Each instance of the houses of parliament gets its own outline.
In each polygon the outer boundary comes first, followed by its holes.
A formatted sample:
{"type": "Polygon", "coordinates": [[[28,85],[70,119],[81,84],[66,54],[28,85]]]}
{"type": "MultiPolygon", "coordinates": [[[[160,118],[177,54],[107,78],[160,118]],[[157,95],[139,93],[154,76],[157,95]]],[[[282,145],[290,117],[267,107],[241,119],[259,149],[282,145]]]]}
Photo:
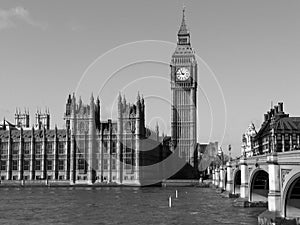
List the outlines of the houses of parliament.
{"type": "MultiPolygon", "coordinates": [[[[92,94],[89,101],[86,105],[74,94],[67,97],[65,110],[63,117],[66,125],[64,129],[56,128],[50,129],[50,114],[48,110],[44,112],[37,111],[35,115],[35,125],[30,127],[30,117],[28,111],[22,112],[16,111],[14,124],[4,120],[0,128],[0,171],[1,183],[8,181],[38,181],[43,180],[48,182],[55,181],[64,181],[71,185],[80,184],[112,183],[124,185],[143,185],[143,181],[147,176],[142,168],[148,165],[157,165],[172,154],[177,154],[179,158],[184,159],[188,166],[197,170],[199,150],[196,137],[197,137],[197,63],[194,51],[191,46],[190,33],[187,27],[183,10],[182,20],[177,36],[177,46],[171,58],[171,70],[170,75],[171,87],[171,136],[160,136],[158,125],[154,131],[145,126],[145,119],[146,105],[143,97],[137,94],[136,103],[128,103],[124,97],[118,95],[118,111],[116,120],[109,119],[105,121],[101,120],[101,109],[100,98],[94,99],[92,94]]],[[[158,165],[155,173],[161,174],[167,169],[158,165]]]]}

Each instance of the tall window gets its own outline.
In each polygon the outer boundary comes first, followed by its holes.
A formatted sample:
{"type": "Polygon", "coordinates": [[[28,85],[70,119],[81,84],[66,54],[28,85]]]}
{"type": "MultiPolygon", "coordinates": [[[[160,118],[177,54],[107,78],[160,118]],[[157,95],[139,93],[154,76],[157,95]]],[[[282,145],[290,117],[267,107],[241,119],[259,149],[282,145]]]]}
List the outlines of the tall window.
{"type": "Polygon", "coordinates": [[[78,160],[78,170],[84,170],[85,168],[85,159],[81,159],[83,158],[79,159],[78,160]]]}
{"type": "Polygon", "coordinates": [[[24,167],[24,171],[28,171],[30,168],[30,164],[29,160],[25,160],[24,162],[23,169],[24,167]]]}
{"type": "Polygon", "coordinates": [[[7,153],[8,149],[8,143],[6,142],[2,143],[0,143],[0,147],[1,155],[6,155],[8,152],[7,153]]]}
{"type": "Polygon", "coordinates": [[[12,170],[18,170],[18,160],[13,160],[12,163],[12,170]]]}
{"type": "Polygon", "coordinates": [[[24,154],[28,154],[26,155],[30,154],[31,143],[29,142],[25,142],[24,145],[24,154]]]}
{"type": "Polygon", "coordinates": [[[59,171],[63,171],[64,169],[64,160],[59,160],[58,163],[58,167],[59,171]]]}
{"type": "Polygon", "coordinates": [[[41,170],[41,160],[36,160],[35,163],[35,170],[41,170]]]}
{"type": "Polygon", "coordinates": [[[51,160],[47,160],[47,170],[50,171],[53,169],[53,161],[51,160]]]}
{"type": "Polygon", "coordinates": [[[112,153],[116,153],[117,145],[116,146],[116,141],[112,141],[112,153]]]}
{"type": "Polygon", "coordinates": [[[19,151],[19,142],[15,142],[13,143],[12,144],[12,154],[14,155],[18,155],[19,151]]]}
{"type": "Polygon", "coordinates": [[[61,154],[65,154],[65,143],[63,142],[59,142],[58,145],[58,153],[61,154]]]}
{"type": "Polygon", "coordinates": [[[41,153],[42,147],[42,143],[41,142],[37,142],[35,145],[35,153],[36,155],[40,155],[41,153]]]}
{"type": "Polygon", "coordinates": [[[47,154],[53,154],[53,143],[51,142],[47,142],[46,146],[46,150],[47,154]]]}
{"type": "Polygon", "coordinates": [[[125,163],[125,169],[130,170],[132,169],[132,160],[130,158],[126,158],[125,161],[126,165],[125,163]]]}
{"type": "Polygon", "coordinates": [[[103,169],[106,170],[108,169],[108,161],[109,160],[105,159],[103,161],[103,169]]]}
{"type": "Polygon", "coordinates": [[[112,170],[115,170],[116,168],[116,160],[114,159],[112,159],[112,170]]]}
{"type": "Polygon", "coordinates": [[[1,160],[1,171],[5,171],[6,169],[6,161],[5,160],[1,160]]]}
{"type": "Polygon", "coordinates": [[[108,141],[103,141],[103,151],[104,153],[108,153],[108,141]]]}

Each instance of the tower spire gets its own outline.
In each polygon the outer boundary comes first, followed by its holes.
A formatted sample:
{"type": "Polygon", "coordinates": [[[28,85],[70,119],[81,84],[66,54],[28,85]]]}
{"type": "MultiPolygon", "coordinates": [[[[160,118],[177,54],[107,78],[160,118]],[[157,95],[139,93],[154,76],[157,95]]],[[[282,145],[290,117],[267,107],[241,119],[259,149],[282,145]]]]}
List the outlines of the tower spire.
{"type": "Polygon", "coordinates": [[[185,17],[185,6],[183,6],[182,15],[182,20],[180,28],[178,32],[178,35],[184,35],[189,34],[188,28],[187,27],[185,17]]]}
{"type": "Polygon", "coordinates": [[[185,5],[183,8],[182,15],[182,19],[181,23],[180,28],[177,35],[178,36],[178,40],[177,44],[180,45],[189,45],[190,47],[190,34],[186,24],[185,13],[185,5]]]}

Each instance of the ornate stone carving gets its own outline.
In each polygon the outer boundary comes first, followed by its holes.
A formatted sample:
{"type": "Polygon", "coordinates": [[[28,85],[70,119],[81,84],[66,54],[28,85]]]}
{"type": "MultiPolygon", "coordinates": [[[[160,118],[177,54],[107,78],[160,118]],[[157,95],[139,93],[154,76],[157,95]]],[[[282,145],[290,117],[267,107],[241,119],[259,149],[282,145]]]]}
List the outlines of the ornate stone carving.
{"type": "Polygon", "coordinates": [[[281,183],[283,187],[283,184],[285,181],[286,174],[287,176],[291,170],[292,169],[281,169],[281,183]]]}

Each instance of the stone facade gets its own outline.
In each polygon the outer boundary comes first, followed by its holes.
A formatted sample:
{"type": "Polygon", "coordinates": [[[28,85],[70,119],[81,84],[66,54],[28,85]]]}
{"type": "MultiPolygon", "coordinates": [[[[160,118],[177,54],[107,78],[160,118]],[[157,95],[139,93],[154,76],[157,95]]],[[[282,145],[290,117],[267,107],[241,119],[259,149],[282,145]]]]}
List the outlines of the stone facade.
{"type": "Polygon", "coordinates": [[[170,67],[171,67],[171,99],[172,103],[171,112],[171,125],[172,151],[176,151],[180,158],[185,158],[186,162],[193,166],[194,166],[197,159],[193,156],[197,146],[197,112],[196,114],[197,106],[197,63],[195,54],[193,49],[191,46],[190,33],[186,26],[184,10],[183,11],[182,23],[177,35],[177,46],[172,56],[170,67]]]}
{"type": "Polygon", "coordinates": [[[253,146],[253,139],[254,137],[257,133],[255,127],[253,123],[251,123],[248,128],[247,131],[243,134],[242,141],[242,150],[241,155],[243,155],[247,157],[249,157],[253,156],[253,150],[252,152],[253,146]]]}
{"type": "Polygon", "coordinates": [[[283,103],[279,103],[271,108],[264,116],[264,120],[261,127],[257,133],[253,127],[249,128],[247,132],[243,137],[243,141],[242,150],[245,149],[245,153],[247,157],[270,153],[275,152],[284,152],[289,151],[296,150],[300,149],[300,117],[290,117],[289,114],[286,114],[283,109],[283,103]]]}
{"type": "Polygon", "coordinates": [[[68,181],[72,184],[117,183],[118,184],[141,185],[140,168],[145,162],[149,164],[160,161],[164,155],[162,151],[167,151],[167,144],[161,145],[158,141],[161,139],[158,134],[158,125],[155,132],[150,130],[145,127],[145,105],[144,100],[138,94],[136,104],[127,103],[125,97],[118,96],[118,116],[117,121],[108,120],[104,121],[100,121],[100,101],[98,97],[95,102],[92,95],[89,104],[84,104],[81,99],[77,100],[75,96],[69,95],[66,105],[66,110],[64,116],[66,124],[66,129],[49,129],[47,122],[39,123],[41,120],[35,120],[39,126],[34,126],[30,129],[24,122],[4,127],[0,131],[0,149],[1,167],[0,174],[1,180],[57,180],[68,181]],[[146,154],[140,154],[140,150],[143,140],[152,135],[155,148],[146,154]]]}
{"type": "MultiPolygon", "coordinates": [[[[23,113],[16,109],[14,125],[5,120],[0,127],[0,136],[1,180],[59,180],[68,181],[71,185],[80,184],[110,183],[136,185],[142,185],[146,179],[156,182],[156,178],[166,179],[174,175],[168,173],[179,163],[169,161],[163,164],[158,164],[172,153],[176,151],[175,162],[179,157],[188,169],[186,173],[188,178],[191,170],[197,178],[198,163],[199,159],[197,148],[197,104],[197,63],[195,53],[191,46],[190,35],[185,22],[185,16],[183,12],[182,22],[177,36],[178,40],[176,49],[172,56],[171,63],[171,97],[172,101],[171,124],[171,137],[159,136],[159,126],[153,131],[145,127],[145,106],[144,99],[138,95],[135,104],[127,103],[125,97],[118,96],[118,117],[113,121],[109,119],[105,121],[101,120],[101,109],[99,97],[95,100],[92,95],[89,103],[85,104],[73,94],[68,96],[64,116],[66,129],[50,129],[50,113],[47,108],[43,114],[39,109],[35,115],[35,124],[30,128],[29,113],[28,109],[23,113]]],[[[181,168],[176,168],[175,172],[181,168]]]]}

